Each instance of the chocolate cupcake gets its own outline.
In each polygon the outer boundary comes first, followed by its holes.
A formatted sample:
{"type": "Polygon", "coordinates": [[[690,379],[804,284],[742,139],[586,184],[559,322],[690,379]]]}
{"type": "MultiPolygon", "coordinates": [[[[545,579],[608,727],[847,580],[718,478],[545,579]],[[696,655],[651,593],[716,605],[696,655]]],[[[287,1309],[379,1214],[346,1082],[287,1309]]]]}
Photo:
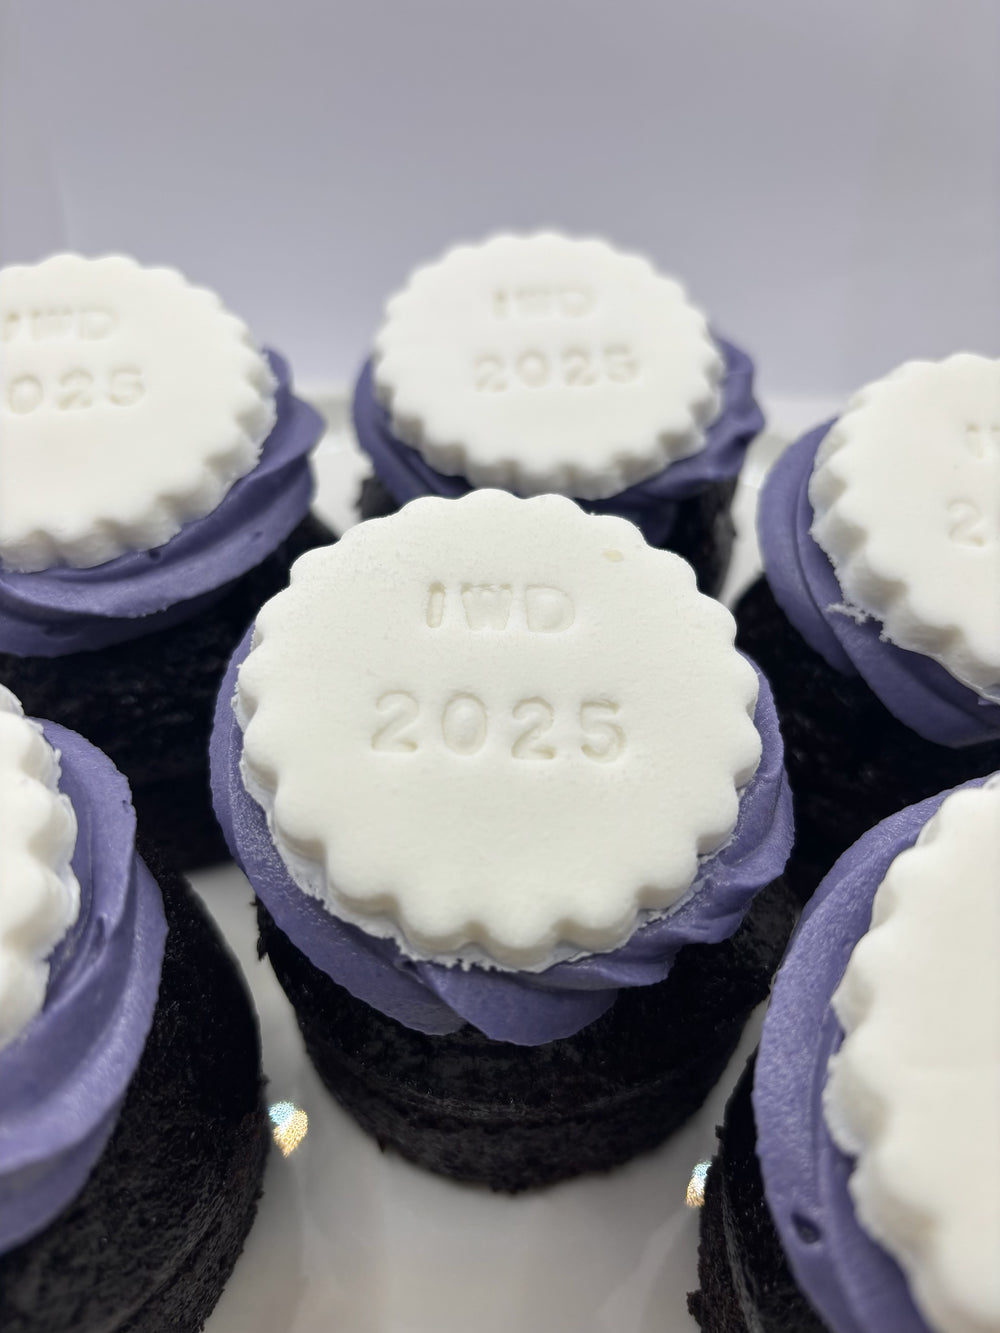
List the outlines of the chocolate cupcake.
{"type": "Polygon", "coordinates": [[[244,324],[225,310],[213,292],[191,286],[174,270],[145,268],[119,255],[92,260],[69,254],[0,271],[3,368],[0,398],[0,677],[35,715],[48,717],[89,736],[128,776],[143,827],[188,869],[226,856],[212,813],[206,756],[213,702],[228,658],[259,605],[285,584],[290,563],[302,550],[332,537],[308,512],[313,487],[307,455],[322,431],[320,417],[292,394],[287,363],[254,347],[244,324]]]}
{"type": "Polygon", "coordinates": [[[624,516],[639,525],[648,543],[676,551],[693,564],[702,592],[717,593],[728,568],[734,533],[729,507],[748,444],[764,425],[752,392],[753,366],[746,354],[713,334],[677,282],[656,272],[646,259],[619,252],[603,241],[543,233],[528,236],[498,235],[480,244],[455,247],[439,261],[416,270],[406,287],[389,301],[371,358],[360,375],[353,402],[357,439],[372,461],[375,477],[363,484],[362,517],[382,516],[420,495],[459,497],[475,487],[501,487],[523,496],[555,491],[575,498],[588,511],[624,516]]]}
{"type": "Polygon", "coordinates": [[[135,851],[135,818],[126,781],[94,746],[60,726],[26,720],[12,694],[0,687],[0,1325],[6,1333],[44,1333],[68,1328],[155,1333],[200,1329],[220,1295],[255,1215],[269,1138],[263,1106],[257,1026],[238,967],[181,877],[151,861],[156,877],[135,851]]]}
{"type": "Polygon", "coordinates": [[[310,1056],[329,1089],[377,1139],[432,1170],[512,1191],[616,1164],[661,1141],[697,1108],[725,1066],[751,1009],[765,996],[791,927],[794,905],[779,879],[792,836],[776,718],[765,681],[733,648],[730,613],[698,592],[689,565],[644,543],[634,526],[611,516],[590,516],[558,495],[524,500],[483,490],[456,502],[427,498],[352,530],[336,545],[297,561],[289,588],[266,606],[236,653],[221,692],[212,744],[213,784],[220,824],[258,896],[261,942],[295,1008],[310,1056]]]}
{"type": "Polygon", "coordinates": [[[760,663],[775,692],[796,808],[796,846],[787,875],[804,900],[837,858],[874,822],[909,804],[1000,766],[1000,544],[994,495],[1000,466],[1000,362],[964,353],[938,363],[913,362],[862,391],[838,420],[810,432],[788,450],[765,482],[757,518],[765,573],[737,605],[738,643],[760,663]]]}
{"type": "Polygon", "coordinates": [[[1000,937],[996,869],[1000,855],[1000,778],[999,774],[929,799],[881,823],[840,859],[807,909],[775,984],[755,1069],[746,1075],[727,1109],[719,1156],[708,1173],[699,1261],[700,1291],[691,1298],[692,1311],[706,1332],[803,1330],[807,1333],[993,1333],[1000,1328],[1000,1059],[997,948],[1000,937]]]}

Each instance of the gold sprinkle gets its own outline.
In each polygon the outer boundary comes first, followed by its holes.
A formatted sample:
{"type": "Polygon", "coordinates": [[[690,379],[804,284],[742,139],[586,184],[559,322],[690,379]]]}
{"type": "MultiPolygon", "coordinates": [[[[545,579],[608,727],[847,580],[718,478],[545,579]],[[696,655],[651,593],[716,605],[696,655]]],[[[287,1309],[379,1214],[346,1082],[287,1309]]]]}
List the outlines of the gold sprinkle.
{"type": "Polygon", "coordinates": [[[612,562],[621,562],[624,558],[623,553],[616,549],[605,549],[603,553],[606,559],[612,562]]]}

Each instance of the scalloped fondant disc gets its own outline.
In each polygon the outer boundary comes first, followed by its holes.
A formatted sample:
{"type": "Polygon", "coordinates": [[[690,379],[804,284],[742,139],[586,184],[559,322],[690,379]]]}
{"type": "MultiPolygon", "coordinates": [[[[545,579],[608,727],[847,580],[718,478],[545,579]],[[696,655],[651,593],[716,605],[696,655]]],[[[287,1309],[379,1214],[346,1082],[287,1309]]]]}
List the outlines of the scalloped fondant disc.
{"type": "Polygon", "coordinates": [[[832,1003],[847,1035],[832,1062],[825,1093],[826,1118],[836,1142],[857,1159],[850,1186],[860,1224],[900,1263],[921,1313],[938,1333],[996,1333],[1000,1326],[1000,846],[1000,774],[984,786],[953,792],[924,828],[916,844],[895,859],[874,898],[871,928],[856,946],[832,1003]]]}
{"type": "Polygon", "coordinates": [[[43,1005],[49,970],[47,957],[76,920],[79,910],[79,886],[70,866],[76,839],[76,820],[70,801],[58,792],[59,755],[45,740],[39,725],[25,718],[17,699],[0,684],[0,1049],[19,1035],[43,1005]]]}
{"type": "Polygon", "coordinates": [[[755,671],[733,648],[734,622],[723,606],[697,592],[692,569],[678,557],[646,546],[637,529],[622,519],[590,516],[562,496],[521,500],[499,491],[480,491],[456,501],[418,499],[393,516],[353,528],[337,545],[303,556],[293,568],[291,586],[262,608],[238,682],[237,715],[244,730],[243,780],[266,812],[277,846],[297,883],[339,916],[397,940],[410,955],[537,970],[564,956],[611,949],[626,939],[646,912],[668,909],[692,888],[700,855],[714,851],[730,837],[738,815],[738,793],[759,764],[761,741],[752,721],[757,689],[755,671]]]}
{"type": "Polygon", "coordinates": [[[963,353],[939,362],[911,362],[861,391],[829,432],[819,450],[808,493],[816,515],[811,534],[831,559],[848,606],[878,618],[894,645],[931,656],[960,681],[987,699],[1000,702],[1000,361],[963,353]]]}
{"type": "Polygon", "coordinates": [[[252,469],[276,416],[272,373],[241,321],[224,309],[214,292],[190,285],[175,269],[143,267],[123,255],[90,259],[61,253],[33,266],[13,266],[0,270],[0,561],[9,569],[31,572],[62,563],[84,568],[101,564],[129,550],[149,550],[166,542],[188,521],[213,511],[236,480],[252,469]]]}
{"type": "Polygon", "coordinates": [[[455,247],[439,261],[416,270],[405,288],[390,300],[375,343],[374,382],[396,435],[441,473],[464,475],[474,486],[500,486],[524,496],[554,491],[584,499],[605,498],[663,470],[669,463],[697,452],[704,444],[704,427],[718,414],[724,362],[701,313],[689,303],[679,283],[656,272],[647,259],[617,251],[604,241],[544,233],[528,236],[498,235],[480,244],[455,247]]]}

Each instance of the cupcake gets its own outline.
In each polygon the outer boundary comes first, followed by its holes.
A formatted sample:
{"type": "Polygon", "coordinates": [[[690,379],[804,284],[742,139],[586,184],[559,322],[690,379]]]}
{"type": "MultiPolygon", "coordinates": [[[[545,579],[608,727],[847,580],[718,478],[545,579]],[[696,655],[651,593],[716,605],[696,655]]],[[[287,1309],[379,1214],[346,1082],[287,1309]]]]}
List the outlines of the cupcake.
{"type": "Polygon", "coordinates": [[[554,491],[573,497],[587,510],[626,517],[639,526],[649,544],[677,551],[694,566],[702,591],[717,593],[729,564],[734,533],[729,507],[748,444],[764,425],[752,393],[753,366],[746,354],[714,335],[677,282],[656,272],[646,259],[617,251],[601,240],[541,234],[495,236],[480,244],[455,247],[437,262],[418,269],[391,300],[354,394],[354,420],[358,442],[371,459],[375,476],[362,487],[362,517],[382,516],[420,495],[458,497],[477,487],[501,487],[523,497],[554,491]]]}
{"type": "Polygon", "coordinates": [[[62,1328],[157,1333],[201,1329],[241,1251],[256,1210],[269,1138],[263,1108],[257,1023],[237,966],[181,877],[139,857],[127,782],[104,755],[79,736],[57,725],[27,720],[13,696],[0,687],[0,1325],[6,1333],[48,1333],[62,1328]]]}
{"type": "Polygon", "coordinates": [[[88,736],[127,774],[143,827],[189,868],[226,855],[211,812],[206,753],[213,703],[226,662],[257,608],[284,584],[293,558],[331,535],[308,515],[312,486],[307,454],[321,433],[321,418],[292,395],[288,367],[279,356],[256,349],[245,326],[209,291],[191,286],[174,270],[142,267],[123,256],[89,259],[63,253],[38,264],[0,269],[0,421],[0,676],[31,714],[51,718],[88,736]]]}
{"type": "Polygon", "coordinates": [[[805,435],[780,459],[764,485],[757,519],[765,573],[737,605],[738,644],[761,664],[775,692],[796,808],[797,841],[788,877],[805,899],[839,855],[876,821],[911,803],[1000,767],[1000,543],[996,494],[1000,465],[1000,362],[962,353],[940,362],[911,362],[857,394],[840,418],[805,435]]]}
{"type": "Polygon", "coordinates": [[[765,681],[734,649],[730,613],[696,590],[693,572],[679,557],[646,546],[635,526],[615,517],[588,515],[562,496],[521,499],[485,489],[455,502],[425,497],[296,562],[289,588],[267,604],[235,654],[221,692],[212,743],[213,786],[220,823],[257,896],[262,945],[295,1009],[311,1059],[331,1092],[379,1142],[432,1170],[511,1192],[618,1163],[661,1141],[696,1109],[722,1072],[751,1009],[765,996],[791,927],[793,905],[779,878],[791,842],[790,805],[774,711],[765,681]]]}
{"type": "Polygon", "coordinates": [[[691,1308],[704,1330],[823,1333],[996,1333],[1000,1328],[1000,978],[996,964],[1000,933],[996,870],[1000,857],[1000,780],[983,778],[909,808],[877,826],[840,859],[808,908],[778,976],[754,1072],[746,1076],[727,1110],[719,1157],[708,1173],[699,1261],[700,1289],[691,1308]]]}

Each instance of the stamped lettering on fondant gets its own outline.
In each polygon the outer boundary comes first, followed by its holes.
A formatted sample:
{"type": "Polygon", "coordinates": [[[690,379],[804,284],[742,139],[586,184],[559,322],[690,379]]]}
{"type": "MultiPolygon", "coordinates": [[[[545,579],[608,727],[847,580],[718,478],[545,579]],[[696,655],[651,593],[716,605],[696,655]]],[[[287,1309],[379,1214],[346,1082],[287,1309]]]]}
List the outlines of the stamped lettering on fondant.
{"type": "MultiPolygon", "coordinates": [[[[15,416],[24,416],[48,407],[60,411],[80,411],[104,404],[132,406],[146,394],[143,371],[135,366],[110,367],[98,363],[81,363],[70,368],[19,374],[9,382],[1,404],[15,416]]],[[[40,346],[42,351],[51,343],[98,343],[111,337],[120,328],[120,312],[108,306],[66,306],[5,310],[2,319],[2,338],[15,352],[23,349],[30,360],[31,349],[40,346]]]]}
{"type": "Polygon", "coordinates": [[[413,695],[405,691],[390,691],[381,695],[376,702],[376,710],[386,718],[382,726],[373,733],[371,743],[372,749],[389,753],[411,753],[417,749],[417,740],[407,730],[419,715],[419,703],[413,695]]]}
{"type": "Polygon", "coordinates": [[[512,710],[513,719],[527,724],[525,730],[519,733],[511,747],[511,754],[513,758],[533,760],[539,759],[548,760],[556,758],[556,750],[549,744],[543,743],[542,737],[552,729],[556,711],[548,701],[540,697],[520,701],[512,710]]]}
{"type": "Polygon", "coordinates": [[[500,630],[506,629],[509,619],[512,600],[512,588],[508,585],[466,585],[461,587],[461,599],[466,623],[469,629],[476,631],[485,629],[500,630]]]}
{"type": "Polygon", "coordinates": [[[968,424],[965,429],[964,440],[967,447],[975,458],[986,458],[992,450],[1000,450],[1000,423],[985,425],[975,421],[968,424]]]}
{"type": "Polygon", "coordinates": [[[820,445],[808,489],[815,516],[811,534],[831,559],[847,605],[883,623],[885,640],[934,659],[963,684],[993,703],[1000,699],[1000,361],[962,352],[939,362],[910,362],[858,393],[820,445]]]}
{"type": "Polygon", "coordinates": [[[8,411],[17,416],[27,415],[45,407],[50,407],[58,411],[78,411],[105,404],[127,407],[137,404],[146,394],[145,382],[142,370],[136,367],[124,367],[102,372],[79,366],[60,374],[57,379],[44,380],[34,375],[21,375],[9,382],[3,402],[8,411]]]}
{"type": "Polygon", "coordinates": [[[450,590],[441,582],[434,582],[427,590],[425,619],[428,627],[438,629],[445,625],[451,607],[457,602],[459,622],[472,631],[527,631],[531,633],[548,634],[565,632],[573,625],[576,613],[573,598],[563,589],[545,585],[529,585],[516,589],[509,583],[476,584],[464,583],[450,590]]]}
{"type": "Polygon", "coordinates": [[[264,355],[253,346],[245,326],[225,310],[213,292],[192,286],[175,270],[143,267],[122,255],[91,259],[63,253],[34,266],[11,266],[0,270],[0,328],[3,337],[0,395],[3,447],[0,451],[0,563],[19,572],[37,572],[61,563],[83,568],[104,564],[127,551],[153,549],[166,543],[188,521],[206,516],[254,465],[276,418],[273,377],[264,355]]]}
{"type": "Polygon", "coordinates": [[[724,843],[738,815],[738,791],[759,763],[760,740],[752,720],[757,677],[733,647],[734,621],[720,604],[698,593],[692,570],[678,557],[645,546],[636,527],[620,519],[586,514],[569,499],[550,495],[525,501],[498,491],[477,491],[459,500],[418,499],[387,519],[353,528],[337,545],[310,553],[295,564],[289,588],[262,608],[238,683],[235,715],[244,729],[243,774],[248,791],[263,805],[292,878],[345,919],[397,940],[408,954],[536,970],[577,952],[614,948],[646,910],[667,909],[691,887],[701,857],[724,843]]]}
{"type": "MultiPolygon", "coordinates": [[[[540,695],[518,701],[511,709],[491,708],[479,695],[463,692],[452,695],[440,709],[439,730],[445,747],[455,755],[470,756],[481,751],[491,733],[501,731],[505,740],[511,757],[519,760],[556,759],[559,750],[542,739],[558,721],[556,706],[540,695]],[[521,723],[520,729],[510,727],[509,722],[521,723]]],[[[621,710],[619,704],[609,698],[584,701],[577,710],[578,732],[564,749],[565,755],[580,755],[594,762],[609,763],[620,758],[627,749],[624,729],[616,720],[621,710]]],[[[413,755],[429,740],[418,728],[423,711],[419,699],[408,691],[389,691],[376,698],[375,712],[384,719],[371,734],[371,749],[384,753],[413,755]]],[[[572,708],[565,710],[568,717],[573,716],[572,708]]]]}
{"type": "Polygon", "coordinates": [[[64,306],[58,307],[5,310],[0,325],[0,340],[11,343],[16,339],[38,342],[75,338],[86,341],[95,341],[109,337],[117,327],[120,318],[114,309],[104,306],[89,306],[81,307],[64,306]]]}
{"type": "Polygon", "coordinates": [[[639,359],[628,344],[616,344],[599,349],[575,346],[552,354],[540,349],[529,349],[515,354],[509,358],[495,354],[480,355],[474,362],[474,381],[476,389],[482,392],[502,393],[512,389],[571,388],[584,388],[607,384],[627,384],[636,380],[640,373],[639,359]]]}
{"type": "Polygon", "coordinates": [[[948,533],[956,543],[973,547],[984,547],[989,539],[986,531],[983,511],[975,502],[963,500],[955,500],[948,505],[948,513],[951,523],[948,533]]]}
{"type": "Polygon", "coordinates": [[[657,273],[646,260],[616,251],[604,242],[545,233],[532,236],[497,236],[478,246],[462,246],[417,271],[406,288],[391,299],[374,348],[373,375],[376,394],[388,412],[393,432],[440,472],[466,477],[475,487],[499,486],[523,495],[558,491],[589,500],[607,497],[662,471],[669,463],[697,452],[705,444],[705,429],[718,413],[724,363],[700,312],[691,307],[678,283],[657,273]]]}
{"type": "Polygon", "coordinates": [[[493,313],[500,319],[579,318],[592,312],[598,303],[594,289],[582,283],[576,284],[572,283],[556,287],[542,286],[527,288],[500,288],[495,291],[493,297],[493,313]]]}

